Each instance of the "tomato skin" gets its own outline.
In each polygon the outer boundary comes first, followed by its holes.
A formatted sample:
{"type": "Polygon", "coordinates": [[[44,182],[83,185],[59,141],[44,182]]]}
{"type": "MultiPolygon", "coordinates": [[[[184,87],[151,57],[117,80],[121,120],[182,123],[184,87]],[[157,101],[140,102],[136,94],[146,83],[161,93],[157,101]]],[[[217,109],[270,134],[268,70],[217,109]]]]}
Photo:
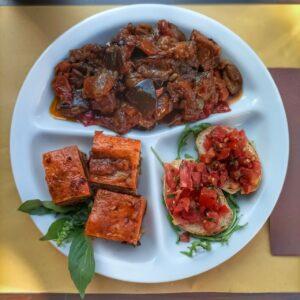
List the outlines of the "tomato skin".
{"type": "Polygon", "coordinates": [[[190,236],[189,232],[185,232],[187,231],[184,232],[179,235],[179,238],[180,242],[186,242],[186,243],[190,241],[190,236]]]}
{"type": "Polygon", "coordinates": [[[216,159],[219,160],[223,160],[229,157],[231,151],[229,147],[227,148],[222,149],[216,156],[216,159]]]}
{"type": "Polygon", "coordinates": [[[180,175],[180,187],[183,188],[187,188],[192,189],[193,187],[192,173],[194,166],[193,162],[183,160],[180,166],[179,177],[180,175]]]}
{"type": "Polygon", "coordinates": [[[213,209],[217,203],[217,198],[218,196],[216,191],[205,187],[203,187],[200,192],[199,198],[200,206],[202,206],[209,209],[213,209]]]}
{"type": "Polygon", "coordinates": [[[176,189],[177,183],[177,179],[176,179],[179,175],[179,170],[171,165],[172,164],[165,163],[167,164],[164,164],[165,173],[165,177],[167,186],[168,187],[170,191],[174,191],[176,189]]]}
{"type": "Polygon", "coordinates": [[[211,221],[205,220],[203,220],[203,225],[204,229],[208,232],[212,232],[217,226],[217,223],[211,221]]]}
{"type": "Polygon", "coordinates": [[[228,213],[229,212],[229,208],[225,205],[223,205],[219,207],[218,212],[219,214],[223,215],[228,213]]]}
{"type": "Polygon", "coordinates": [[[202,162],[206,164],[209,164],[215,156],[216,154],[214,149],[212,148],[210,148],[207,152],[206,154],[201,155],[200,160],[202,162]]]}

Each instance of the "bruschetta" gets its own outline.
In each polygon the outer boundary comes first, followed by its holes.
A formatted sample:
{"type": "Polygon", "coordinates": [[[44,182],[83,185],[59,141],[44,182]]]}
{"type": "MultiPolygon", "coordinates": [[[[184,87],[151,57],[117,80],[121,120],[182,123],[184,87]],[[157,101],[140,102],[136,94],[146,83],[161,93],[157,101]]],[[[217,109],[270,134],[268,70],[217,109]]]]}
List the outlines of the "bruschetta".
{"type": "MultiPolygon", "coordinates": [[[[196,145],[199,155],[200,161],[206,164],[211,173],[217,177],[220,176],[220,171],[224,171],[222,175],[224,177],[219,181],[218,185],[221,189],[231,194],[239,192],[242,194],[249,194],[257,190],[260,184],[262,177],[262,169],[258,154],[253,146],[249,141],[244,131],[235,129],[228,126],[216,125],[218,126],[212,126],[201,132],[196,139],[196,145]]],[[[218,181],[220,178],[216,178],[218,181]]]]}
{"type": "Polygon", "coordinates": [[[205,164],[191,160],[176,160],[172,162],[164,164],[164,172],[163,182],[164,188],[164,198],[165,204],[169,213],[172,217],[173,224],[178,226],[183,230],[198,236],[210,236],[222,232],[228,228],[232,222],[233,218],[233,213],[221,189],[210,186],[206,186],[203,181],[206,175],[205,164]]]}

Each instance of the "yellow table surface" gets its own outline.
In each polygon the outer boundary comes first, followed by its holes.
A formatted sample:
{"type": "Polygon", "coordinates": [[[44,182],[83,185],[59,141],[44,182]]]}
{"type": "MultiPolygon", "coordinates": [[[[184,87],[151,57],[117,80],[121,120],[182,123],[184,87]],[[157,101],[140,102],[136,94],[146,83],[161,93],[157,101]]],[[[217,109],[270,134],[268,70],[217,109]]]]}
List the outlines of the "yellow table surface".
{"type": "MultiPolygon", "coordinates": [[[[1,152],[0,181],[1,179],[0,199],[0,292],[76,292],[67,270],[67,259],[48,242],[39,242],[38,239],[41,235],[28,215],[15,211],[20,203],[18,194],[14,183],[9,160],[9,133],[12,113],[18,92],[29,69],[45,48],[57,37],[67,29],[86,17],[110,8],[111,6],[54,6],[50,7],[0,7],[0,123],[1,137],[0,142],[1,152]]],[[[275,257],[270,254],[268,227],[267,223],[253,240],[239,253],[219,267],[200,275],[188,279],[170,283],[154,284],[139,284],[123,282],[96,275],[87,292],[100,293],[151,293],[212,291],[235,292],[300,292],[300,257],[275,257]]],[[[252,46],[268,67],[300,67],[300,6],[290,5],[230,5],[226,6],[210,5],[186,5],[184,6],[207,15],[223,23],[239,35],[252,46]]]]}

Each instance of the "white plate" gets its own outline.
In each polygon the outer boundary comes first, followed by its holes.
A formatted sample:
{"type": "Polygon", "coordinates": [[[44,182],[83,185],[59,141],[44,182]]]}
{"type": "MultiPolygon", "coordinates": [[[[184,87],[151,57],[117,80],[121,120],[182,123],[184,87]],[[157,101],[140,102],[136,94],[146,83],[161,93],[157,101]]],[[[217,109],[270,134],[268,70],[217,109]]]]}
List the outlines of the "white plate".
{"type": "MultiPolygon", "coordinates": [[[[123,26],[130,22],[145,22],[154,23],[158,20],[164,18],[176,24],[188,34],[195,28],[212,38],[222,46],[223,54],[237,65],[243,76],[244,81],[243,96],[237,103],[233,104],[231,113],[211,115],[206,121],[216,124],[226,124],[245,129],[249,138],[254,141],[263,165],[263,181],[258,191],[246,199],[240,200],[242,218],[241,223],[249,222],[247,227],[233,235],[228,245],[214,245],[212,252],[200,252],[193,260],[179,253],[188,246],[183,243],[175,245],[175,236],[166,218],[166,213],[161,200],[162,189],[161,184],[162,169],[150,150],[152,145],[165,161],[175,159],[177,139],[184,126],[169,128],[161,126],[148,132],[130,131],[129,137],[141,139],[143,159],[139,190],[148,200],[148,208],[143,224],[145,232],[142,238],[140,247],[134,248],[130,246],[102,240],[94,241],[96,272],[106,276],[122,280],[138,282],[163,282],[181,279],[207,271],[230,258],[245,246],[254,236],[266,221],[278,199],[284,180],[288,163],[289,140],[286,116],[279,93],[267,69],[249,46],[231,31],[219,23],[203,15],[178,7],[158,5],[133,5],[107,11],[88,18],[71,28],[50,45],[33,66],[24,83],[18,97],[14,112],[11,130],[11,161],[15,180],[22,201],[34,198],[46,200],[51,199],[44,180],[44,174],[41,162],[41,153],[75,143],[87,154],[91,146],[94,130],[100,128],[95,126],[86,128],[78,123],[55,120],[49,114],[49,106],[53,98],[53,94],[50,83],[53,77],[53,68],[57,63],[68,55],[68,51],[91,42],[106,43],[123,26]]],[[[54,218],[50,216],[34,216],[33,221],[44,235],[54,218]]],[[[59,250],[68,254],[68,247],[59,250]]],[[[107,134],[111,131],[103,129],[107,134]]]]}

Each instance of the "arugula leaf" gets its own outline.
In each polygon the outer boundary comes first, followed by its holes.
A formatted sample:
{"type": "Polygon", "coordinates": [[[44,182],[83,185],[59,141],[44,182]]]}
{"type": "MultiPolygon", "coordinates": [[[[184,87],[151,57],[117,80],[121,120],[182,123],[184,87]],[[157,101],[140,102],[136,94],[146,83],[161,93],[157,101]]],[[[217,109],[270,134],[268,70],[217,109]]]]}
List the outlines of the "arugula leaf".
{"type": "Polygon", "coordinates": [[[69,219],[70,218],[61,218],[56,220],[50,225],[50,226],[45,236],[41,237],[40,240],[43,241],[52,240],[56,240],[58,237],[60,232],[64,226],[65,224],[69,219]]]}
{"type": "Polygon", "coordinates": [[[18,210],[31,215],[41,215],[59,213],[63,214],[68,213],[74,211],[79,208],[75,207],[67,206],[60,206],[56,205],[51,201],[42,201],[38,199],[34,199],[32,200],[28,200],[21,204],[18,210]]]}
{"type": "Polygon", "coordinates": [[[184,155],[185,159],[196,159],[194,157],[187,153],[184,155]]]}
{"type": "Polygon", "coordinates": [[[186,125],[183,131],[178,140],[177,157],[176,159],[180,159],[182,150],[186,146],[188,138],[192,135],[193,135],[195,139],[199,133],[204,130],[211,126],[211,124],[207,123],[202,123],[191,127],[188,125],[186,125]]]}
{"type": "Polygon", "coordinates": [[[84,234],[83,230],[80,230],[73,238],[69,253],[68,260],[68,266],[71,277],[75,285],[79,292],[82,299],[84,298],[86,288],[92,279],[94,275],[95,269],[95,264],[93,250],[91,239],[84,234]]]}
{"type": "Polygon", "coordinates": [[[151,147],[151,150],[159,162],[162,166],[163,168],[164,166],[164,162],[163,161],[158,154],[151,145],[150,149],[151,147]]]}
{"type": "Polygon", "coordinates": [[[232,222],[228,228],[224,231],[212,236],[202,236],[192,235],[194,234],[190,235],[197,240],[191,243],[193,244],[189,248],[188,246],[189,251],[185,251],[181,252],[181,253],[190,257],[192,257],[195,252],[196,252],[198,247],[202,247],[203,249],[208,250],[202,245],[206,245],[201,243],[205,242],[208,243],[210,248],[210,243],[216,242],[221,244],[228,243],[229,240],[233,233],[244,228],[247,224],[248,223],[241,225],[239,223],[239,216],[238,218],[239,207],[236,201],[237,194],[232,195],[225,192],[224,193],[226,198],[233,212],[233,218],[232,222]]]}
{"type": "Polygon", "coordinates": [[[209,251],[211,250],[211,243],[207,241],[201,240],[200,239],[195,241],[194,241],[190,244],[192,245],[187,248],[190,250],[184,251],[179,252],[189,257],[193,257],[194,253],[196,253],[197,252],[199,247],[203,248],[204,250],[209,251]]]}

